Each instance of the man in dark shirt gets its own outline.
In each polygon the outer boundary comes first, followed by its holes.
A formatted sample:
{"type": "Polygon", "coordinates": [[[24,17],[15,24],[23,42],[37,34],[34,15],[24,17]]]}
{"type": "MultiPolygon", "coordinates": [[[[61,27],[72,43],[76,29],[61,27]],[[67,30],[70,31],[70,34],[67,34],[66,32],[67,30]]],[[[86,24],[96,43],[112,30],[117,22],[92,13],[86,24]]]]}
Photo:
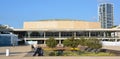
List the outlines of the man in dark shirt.
{"type": "Polygon", "coordinates": [[[33,56],[37,56],[35,55],[38,54],[38,56],[43,56],[43,49],[42,48],[38,46],[33,55],[33,56]]]}

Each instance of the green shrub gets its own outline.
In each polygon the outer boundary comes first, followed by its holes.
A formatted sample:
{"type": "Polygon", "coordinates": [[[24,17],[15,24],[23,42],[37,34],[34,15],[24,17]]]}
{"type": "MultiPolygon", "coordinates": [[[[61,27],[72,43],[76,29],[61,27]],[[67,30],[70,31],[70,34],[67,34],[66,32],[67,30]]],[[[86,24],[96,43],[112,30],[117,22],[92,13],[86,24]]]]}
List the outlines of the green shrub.
{"type": "Polygon", "coordinates": [[[49,56],[56,56],[55,52],[53,52],[55,51],[51,52],[50,51],[49,56]]]}
{"type": "Polygon", "coordinates": [[[51,37],[47,40],[46,41],[46,45],[51,48],[52,48],[56,47],[57,43],[57,41],[52,37],[51,37]]]}
{"type": "Polygon", "coordinates": [[[114,54],[106,53],[102,52],[96,53],[98,54],[91,52],[86,52],[80,55],[83,56],[114,56],[114,54]]]}
{"type": "Polygon", "coordinates": [[[58,51],[54,51],[44,50],[44,56],[115,56],[115,54],[102,52],[97,52],[99,53],[92,52],[80,51],[81,50],[75,51],[63,51],[62,55],[61,53],[58,53],[58,51]]]}
{"type": "Polygon", "coordinates": [[[70,51],[64,51],[64,54],[62,55],[67,56],[78,56],[78,53],[70,51]]]}

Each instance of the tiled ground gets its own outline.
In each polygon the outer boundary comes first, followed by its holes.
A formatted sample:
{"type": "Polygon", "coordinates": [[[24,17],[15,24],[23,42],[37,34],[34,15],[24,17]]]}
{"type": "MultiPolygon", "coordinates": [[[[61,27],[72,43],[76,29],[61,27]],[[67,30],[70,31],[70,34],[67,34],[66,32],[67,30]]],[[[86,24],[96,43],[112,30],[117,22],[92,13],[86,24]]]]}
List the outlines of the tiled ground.
{"type": "MultiPolygon", "coordinates": [[[[0,59],[120,59],[120,56],[36,56],[34,57],[32,56],[33,52],[31,52],[30,46],[17,46],[15,47],[0,47],[0,59]],[[6,57],[5,55],[5,51],[6,49],[10,49],[10,56],[6,57]]],[[[120,51],[120,47],[102,47],[105,48],[115,50],[120,51]]]]}

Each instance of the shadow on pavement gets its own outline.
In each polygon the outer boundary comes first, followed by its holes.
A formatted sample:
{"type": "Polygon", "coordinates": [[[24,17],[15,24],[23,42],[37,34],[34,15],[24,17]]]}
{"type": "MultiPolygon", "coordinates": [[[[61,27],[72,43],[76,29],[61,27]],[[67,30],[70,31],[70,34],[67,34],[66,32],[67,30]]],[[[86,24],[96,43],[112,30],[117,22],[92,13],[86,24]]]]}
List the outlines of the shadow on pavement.
{"type": "Polygon", "coordinates": [[[33,51],[29,51],[24,57],[28,57],[32,56],[34,52],[33,51]]]}

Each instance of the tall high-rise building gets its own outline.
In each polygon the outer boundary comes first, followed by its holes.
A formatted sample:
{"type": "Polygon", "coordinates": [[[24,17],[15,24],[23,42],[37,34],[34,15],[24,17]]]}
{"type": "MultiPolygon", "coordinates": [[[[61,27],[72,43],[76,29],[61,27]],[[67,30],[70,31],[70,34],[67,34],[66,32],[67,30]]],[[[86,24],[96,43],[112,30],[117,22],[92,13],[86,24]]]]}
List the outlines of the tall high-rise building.
{"type": "Polygon", "coordinates": [[[112,28],[113,26],[114,17],[113,14],[113,4],[109,3],[101,3],[99,6],[98,11],[99,9],[98,14],[100,24],[101,22],[101,27],[104,28],[112,28]]]}

